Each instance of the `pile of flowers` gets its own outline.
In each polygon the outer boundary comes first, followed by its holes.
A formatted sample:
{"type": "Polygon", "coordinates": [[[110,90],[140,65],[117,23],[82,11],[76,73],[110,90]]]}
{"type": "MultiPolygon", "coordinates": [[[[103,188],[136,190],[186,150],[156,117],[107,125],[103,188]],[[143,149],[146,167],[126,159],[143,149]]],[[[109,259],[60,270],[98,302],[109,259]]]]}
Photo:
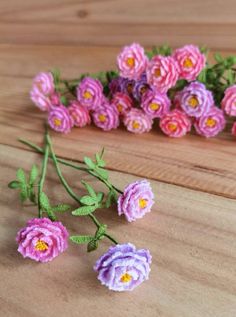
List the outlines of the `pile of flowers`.
{"type": "MultiPolygon", "coordinates": [[[[83,127],[93,122],[97,127],[107,131],[118,128],[121,123],[132,133],[141,133],[150,131],[155,120],[159,120],[159,126],[163,133],[171,137],[182,137],[194,127],[197,133],[202,136],[209,137],[215,136],[224,129],[226,122],[225,115],[236,116],[236,56],[231,56],[224,58],[219,54],[215,54],[216,63],[212,65],[207,61],[205,49],[192,45],[187,45],[173,51],[167,46],[156,48],[149,52],[145,52],[143,47],[135,42],[129,46],[125,46],[117,57],[117,63],[118,71],[110,71],[93,75],[83,74],[78,79],[68,80],[61,79],[59,71],[40,73],[35,77],[30,95],[35,105],[43,111],[48,111],[48,122],[51,128],[58,132],[67,133],[71,131],[72,127],[83,127]]],[[[236,136],[236,122],[232,128],[232,133],[236,136]]]]}
{"type": "Polygon", "coordinates": [[[94,161],[88,157],[83,158],[85,165],[80,166],[58,158],[53,149],[51,139],[46,131],[45,138],[45,145],[43,149],[32,143],[22,140],[20,141],[44,155],[40,176],[37,166],[33,165],[28,178],[22,168],[17,170],[17,179],[10,182],[8,186],[12,189],[18,189],[20,192],[20,198],[22,202],[29,200],[38,206],[38,217],[30,219],[24,228],[20,229],[16,237],[16,241],[18,245],[18,252],[24,257],[38,262],[45,263],[53,260],[68,249],[68,240],[77,244],[87,244],[87,251],[90,252],[97,249],[101,241],[105,238],[110,240],[114,245],[109,248],[96,262],[93,269],[98,273],[98,279],[111,290],[118,291],[130,291],[149,278],[150,268],[152,258],[148,249],[137,249],[132,243],[125,243],[119,244],[115,238],[108,232],[107,225],[100,223],[95,213],[97,210],[116,206],[117,212],[119,216],[124,215],[128,222],[133,222],[143,217],[146,213],[150,212],[154,202],[154,196],[151,186],[147,180],[139,180],[127,185],[123,192],[109,181],[108,172],[105,168],[105,162],[103,158],[103,153],[96,153],[94,161]],[[76,203],[77,207],[73,208],[69,204],[61,203],[56,205],[52,205],[49,198],[43,190],[49,158],[52,158],[57,174],[61,183],[69,195],[73,198],[76,203]],[[108,193],[100,192],[96,192],[92,186],[87,182],[81,181],[87,192],[84,196],[78,196],[72,189],[64,177],[60,168],[59,164],[63,164],[77,170],[85,172],[102,182],[108,188],[108,193]],[[60,213],[71,212],[73,216],[78,217],[86,216],[90,218],[96,227],[96,231],[90,235],[70,235],[68,230],[57,218],[60,213]]]}

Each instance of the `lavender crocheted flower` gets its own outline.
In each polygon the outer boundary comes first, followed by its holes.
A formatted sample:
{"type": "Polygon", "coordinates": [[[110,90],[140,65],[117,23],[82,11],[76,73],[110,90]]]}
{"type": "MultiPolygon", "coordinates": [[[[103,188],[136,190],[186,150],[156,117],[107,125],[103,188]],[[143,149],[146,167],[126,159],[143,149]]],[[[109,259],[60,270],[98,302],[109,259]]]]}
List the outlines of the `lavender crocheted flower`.
{"type": "Polygon", "coordinates": [[[65,251],[68,246],[68,234],[67,229],[63,226],[61,222],[53,222],[47,218],[35,218],[28,221],[26,227],[21,229],[17,234],[16,240],[18,244],[18,251],[22,254],[24,258],[29,258],[36,261],[42,262],[46,262],[50,261],[56,257],[61,253],[65,251]]]}
{"type": "Polygon", "coordinates": [[[150,88],[150,87],[147,82],[147,78],[145,73],[143,73],[140,79],[141,80],[136,81],[133,88],[133,96],[136,100],[140,101],[142,97],[150,88]]]}
{"type": "Polygon", "coordinates": [[[112,129],[116,129],[119,125],[119,114],[117,108],[113,105],[108,103],[108,101],[104,101],[102,105],[95,110],[92,114],[94,124],[98,127],[104,130],[104,131],[108,131],[112,129]]]}
{"type": "Polygon", "coordinates": [[[79,102],[77,101],[73,101],[68,108],[69,113],[72,118],[74,121],[74,125],[78,127],[83,127],[90,124],[91,122],[91,121],[88,109],[79,104],[79,102]]]}
{"type": "Polygon", "coordinates": [[[119,291],[132,291],[136,287],[149,278],[151,259],[152,259],[149,250],[143,249],[136,250],[136,247],[130,243],[122,244],[110,247],[106,253],[100,257],[95,264],[94,269],[98,274],[98,278],[101,282],[101,284],[107,286],[110,290],[119,291]]]}
{"type": "Polygon", "coordinates": [[[151,116],[152,118],[161,117],[169,111],[171,103],[169,98],[168,97],[165,93],[160,93],[159,91],[155,90],[149,90],[143,95],[142,99],[141,106],[147,115],[151,116]]]}
{"type": "Polygon", "coordinates": [[[205,85],[199,82],[193,82],[186,86],[181,93],[180,104],[181,108],[190,116],[198,118],[202,116],[205,113],[213,106],[214,102],[212,94],[209,90],[206,89],[205,85]]]}
{"type": "Polygon", "coordinates": [[[119,196],[118,201],[118,214],[120,215],[124,214],[126,218],[129,222],[135,221],[137,219],[141,218],[148,212],[150,212],[152,207],[154,203],[154,195],[152,191],[150,184],[147,180],[140,180],[142,181],[137,181],[128,185],[125,189],[123,194],[119,196]]]}
{"type": "Polygon", "coordinates": [[[48,118],[48,122],[51,128],[57,132],[66,133],[70,132],[71,128],[73,127],[74,121],[72,117],[71,117],[67,108],[62,105],[61,106],[55,107],[53,107],[49,113],[48,118]]]}
{"type": "Polygon", "coordinates": [[[203,114],[200,118],[195,121],[194,126],[198,134],[199,134],[208,138],[209,137],[213,137],[215,136],[224,129],[226,122],[224,115],[222,110],[214,106],[207,112],[208,113],[203,114]]]}
{"type": "Polygon", "coordinates": [[[81,105],[88,108],[90,110],[94,110],[101,105],[103,98],[103,87],[100,81],[89,77],[85,77],[80,83],[77,88],[77,98],[81,105]]]}
{"type": "Polygon", "coordinates": [[[123,122],[126,127],[128,131],[139,134],[150,131],[152,126],[153,121],[151,117],[146,114],[143,110],[135,108],[133,108],[125,114],[123,122]]]}

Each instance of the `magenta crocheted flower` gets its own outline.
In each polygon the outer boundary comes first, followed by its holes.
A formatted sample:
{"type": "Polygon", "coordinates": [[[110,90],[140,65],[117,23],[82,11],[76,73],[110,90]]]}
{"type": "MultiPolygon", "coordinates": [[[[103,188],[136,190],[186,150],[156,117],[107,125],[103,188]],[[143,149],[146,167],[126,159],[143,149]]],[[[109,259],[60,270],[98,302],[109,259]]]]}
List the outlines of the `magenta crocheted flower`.
{"type": "Polygon", "coordinates": [[[92,114],[94,124],[98,127],[104,130],[104,131],[108,131],[112,129],[116,129],[119,125],[119,114],[117,109],[113,104],[109,104],[109,102],[107,101],[103,101],[102,105],[95,110],[92,114]]]}
{"type": "Polygon", "coordinates": [[[101,105],[103,98],[103,87],[101,83],[98,79],[94,79],[90,77],[85,77],[80,83],[77,88],[77,98],[81,105],[85,107],[90,110],[94,110],[101,105]]]}
{"type": "Polygon", "coordinates": [[[124,214],[127,220],[131,222],[141,218],[148,212],[150,212],[152,207],[154,203],[154,195],[151,188],[150,183],[146,180],[140,180],[142,181],[137,181],[128,185],[124,190],[123,194],[119,196],[118,201],[118,214],[120,215],[124,214]]]}
{"type": "Polygon", "coordinates": [[[125,78],[138,80],[146,69],[147,61],[148,60],[145,54],[143,46],[142,48],[138,43],[133,43],[133,44],[129,46],[125,46],[117,57],[117,65],[121,76],[125,78]]]}
{"type": "Polygon", "coordinates": [[[29,258],[36,261],[42,262],[46,262],[50,261],[56,257],[61,253],[65,251],[68,246],[68,234],[67,229],[63,226],[61,222],[53,222],[47,218],[35,218],[28,221],[26,227],[21,229],[17,234],[16,240],[18,244],[18,251],[22,254],[24,258],[29,258]]]}
{"type": "Polygon", "coordinates": [[[107,252],[98,259],[95,264],[94,269],[98,274],[98,278],[101,282],[101,284],[107,286],[110,290],[119,291],[130,291],[145,281],[149,278],[151,260],[152,258],[149,250],[143,249],[136,250],[136,247],[130,243],[120,244],[110,247],[107,252]]]}
{"type": "Polygon", "coordinates": [[[160,127],[163,132],[167,135],[171,137],[181,137],[191,130],[191,122],[187,115],[183,112],[177,109],[174,110],[166,114],[161,118],[160,123],[160,127]]]}
{"type": "Polygon", "coordinates": [[[204,113],[208,112],[211,107],[212,107],[214,103],[213,96],[211,92],[212,91],[207,90],[204,84],[199,82],[192,82],[182,90],[180,100],[180,106],[185,112],[187,114],[192,117],[196,118],[201,117],[204,113]]]}
{"type": "Polygon", "coordinates": [[[224,93],[224,97],[221,102],[221,106],[222,108],[225,112],[227,114],[230,116],[236,116],[236,85],[234,85],[227,88],[224,93]]]}
{"type": "Polygon", "coordinates": [[[121,92],[117,92],[113,97],[111,102],[117,109],[120,115],[124,115],[128,110],[132,108],[133,104],[133,102],[131,98],[126,94],[121,92]]]}
{"type": "Polygon", "coordinates": [[[199,134],[208,138],[209,137],[213,137],[215,136],[224,129],[226,122],[224,115],[222,110],[214,106],[213,105],[210,110],[195,121],[194,126],[198,134],[199,134]]]}
{"type": "Polygon", "coordinates": [[[177,61],[179,68],[179,74],[180,78],[190,81],[196,80],[197,77],[205,66],[206,62],[206,58],[204,54],[202,54],[197,46],[191,45],[186,45],[183,47],[179,48],[175,50],[173,54],[173,58],[177,61]]]}
{"type": "Polygon", "coordinates": [[[236,136],[236,122],[234,122],[232,128],[231,132],[232,134],[232,135],[236,136]]]}
{"type": "Polygon", "coordinates": [[[91,122],[91,120],[88,109],[84,107],[77,101],[73,101],[68,108],[69,113],[72,118],[74,122],[74,126],[81,127],[83,127],[90,124],[91,122]]]}
{"type": "Polygon", "coordinates": [[[170,56],[164,57],[166,56],[157,55],[152,58],[149,62],[146,71],[148,84],[155,88],[161,92],[166,93],[171,87],[175,86],[179,76],[178,66],[175,60],[170,56]]]}
{"type": "Polygon", "coordinates": [[[142,133],[147,132],[151,130],[153,121],[151,117],[146,114],[143,110],[135,108],[132,108],[131,110],[126,113],[124,117],[123,122],[126,127],[128,131],[135,133],[141,134],[142,133]]]}
{"type": "Polygon", "coordinates": [[[155,90],[149,90],[143,95],[142,99],[141,106],[145,113],[153,118],[162,117],[165,113],[169,112],[171,103],[169,98],[168,97],[165,93],[160,93],[159,91],[155,90]]]}
{"type": "Polygon", "coordinates": [[[61,105],[57,107],[53,107],[50,111],[48,117],[48,123],[52,129],[58,132],[65,133],[71,132],[70,131],[73,126],[74,122],[74,121],[69,112],[67,108],[62,105],[61,105]]]}

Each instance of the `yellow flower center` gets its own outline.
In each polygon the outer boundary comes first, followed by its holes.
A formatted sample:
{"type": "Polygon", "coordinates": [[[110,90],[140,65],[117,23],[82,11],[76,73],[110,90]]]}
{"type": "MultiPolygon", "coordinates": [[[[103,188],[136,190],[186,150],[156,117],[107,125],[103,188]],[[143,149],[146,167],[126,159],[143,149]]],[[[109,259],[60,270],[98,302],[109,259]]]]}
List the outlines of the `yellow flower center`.
{"type": "Polygon", "coordinates": [[[188,101],[189,106],[193,108],[196,108],[199,104],[197,97],[193,95],[188,101]]]}
{"type": "Polygon", "coordinates": [[[132,57],[128,58],[127,58],[126,62],[127,64],[130,68],[134,67],[135,63],[135,59],[132,57]]]}
{"type": "Polygon", "coordinates": [[[133,121],[132,126],[134,129],[138,129],[140,126],[139,122],[135,121],[133,121]]]}
{"type": "Polygon", "coordinates": [[[142,209],[146,207],[147,205],[147,200],[145,199],[139,199],[139,207],[142,209]]]}
{"type": "Polygon", "coordinates": [[[52,121],[54,121],[54,125],[56,126],[60,126],[61,124],[61,119],[57,118],[56,118],[52,121]]]}
{"type": "Polygon", "coordinates": [[[156,76],[154,77],[160,77],[161,75],[161,70],[159,69],[155,69],[154,75],[156,76]]]}
{"type": "Polygon", "coordinates": [[[123,109],[123,106],[120,104],[118,104],[117,107],[118,112],[121,113],[123,109]]]}
{"type": "Polygon", "coordinates": [[[205,123],[206,123],[207,126],[211,128],[215,126],[216,124],[216,120],[212,118],[208,118],[205,123]]]}
{"type": "Polygon", "coordinates": [[[48,244],[41,240],[38,240],[35,246],[35,250],[40,251],[44,251],[48,249],[48,244]]]}
{"type": "Polygon", "coordinates": [[[183,64],[185,66],[183,67],[190,68],[194,65],[193,64],[190,58],[186,58],[183,64]]]}
{"type": "Polygon", "coordinates": [[[160,105],[156,103],[151,103],[149,106],[150,109],[154,111],[159,109],[160,107],[160,105]]]}
{"type": "Polygon", "coordinates": [[[132,280],[132,276],[130,274],[126,273],[122,275],[120,279],[121,282],[126,283],[131,281],[132,280]]]}
{"type": "Polygon", "coordinates": [[[106,120],[106,115],[102,114],[101,113],[98,117],[99,121],[101,122],[105,122],[106,120]]]}
{"type": "Polygon", "coordinates": [[[86,99],[91,99],[92,98],[92,94],[88,91],[86,91],[83,93],[83,97],[86,99]]]}
{"type": "Polygon", "coordinates": [[[169,122],[168,127],[169,130],[174,132],[175,130],[176,132],[177,126],[175,123],[170,123],[169,122]]]}

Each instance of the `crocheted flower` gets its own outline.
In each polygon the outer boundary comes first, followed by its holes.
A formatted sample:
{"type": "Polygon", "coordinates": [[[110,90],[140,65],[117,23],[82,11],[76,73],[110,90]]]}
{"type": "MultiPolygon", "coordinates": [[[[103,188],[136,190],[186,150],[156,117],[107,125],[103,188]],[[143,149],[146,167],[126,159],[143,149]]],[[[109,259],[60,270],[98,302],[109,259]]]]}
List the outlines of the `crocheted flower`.
{"type": "Polygon", "coordinates": [[[74,122],[74,125],[78,127],[83,127],[90,124],[91,122],[91,121],[88,109],[79,104],[79,102],[75,101],[73,101],[68,108],[69,113],[72,118],[74,122]]]}
{"type": "Polygon", "coordinates": [[[131,110],[126,113],[124,117],[123,122],[126,127],[128,131],[139,134],[150,131],[153,123],[152,118],[150,117],[140,109],[132,108],[131,110]]]}
{"type": "Polygon", "coordinates": [[[131,108],[133,104],[132,99],[126,94],[119,92],[117,92],[113,97],[111,102],[117,109],[119,113],[119,114],[124,115],[127,111],[127,110],[131,109],[131,108]]]}
{"type": "Polygon", "coordinates": [[[95,110],[92,114],[94,124],[98,127],[104,130],[104,131],[108,131],[112,129],[116,129],[119,125],[119,114],[117,109],[113,104],[109,104],[108,101],[104,101],[102,105],[95,110]]]}
{"type": "Polygon", "coordinates": [[[132,45],[124,47],[121,52],[117,57],[117,65],[121,76],[125,78],[138,80],[146,69],[147,61],[148,60],[145,54],[143,46],[142,48],[138,43],[133,43],[132,45]]]}
{"type": "Polygon", "coordinates": [[[94,110],[101,105],[103,98],[103,87],[101,83],[98,79],[94,79],[89,77],[85,77],[80,83],[77,88],[77,98],[81,105],[88,108],[90,110],[94,110]]]}
{"type": "Polygon", "coordinates": [[[167,135],[171,137],[181,137],[191,130],[191,122],[187,115],[183,112],[177,109],[174,110],[166,114],[161,118],[160,123],[160,127],[163,132],[167,135]]]}
{"type": "Polygon", "coordinates": [[[161,117],[166,113],[169,112],[170,107],[171,103],[169,98],[168,97],[165,93],[161,93],[156,90],[153,91],[149,90],[143,95],[142,99],[141,106],[147,115],[151,116],[152,118],[161,117]]]}
{"type": "Polygon", "coordinates": [[[180,107],[190,116],[195,117],[197,118],[201,116],[205,113],[213,106],[214,102],[212,93],[208,90],[206,89],[205,85],[199,82],[192,82],[182,90],[180,100],[180,107]]]}
{"type": "Polygon", "coordinates": [[[210,110],[195,121],[194,126],[198,134],[199,134],[208,138],[209,137],[213,137],[215,136],[224,129],[226,123],[224,115],[222,110],[214,106],[210,110]]]}
{"type": "Polygon", "coordinates": [[[130,243],[125,244],[119,244],[115,246],[110,247],[107,252],[98,259],[95,264],[94,269],[98,274],[98,278],[101,282],[101,284],[107,286],[110,290],[119,291],[130,291],[132,290],[143,282],[148,280],[150,271],[151,257],[149,250],[143,249],[136,250],[136,247],[130,243]]]}
{"type": "Polygon", "coordinates": [[[232,135],[236,136],[236,122],[234,122],[232,128],[231,132],[232,134],[232,135]]]}
{"type": "Polygon", "coordinates": [[[168,91],[171,87],[175,86],[176,83],[178,79],[179,74],[178,70],[178,66],[175,60],[170,56],[164,57],[166,56],[157,55],[152,58],[149,62],[147,66],[146,75],[147,73],[147,80],[148,84],[159,90],[159,91],[164,93],[168,91]]]}
{"type": "Polygon", "coordinates": [[[68,234],[67,229],[63,226],[61,222],[53,222],[47,218],[35,218],[28,221],[26,227],[21,229],[17,234],[16,240],[18,244],[18,251],[22,254],[24,258],[29,258],[36,261],[42,262],[46,262],[50,261],[66,250],[68,246],[68,234]]]}
{"type": "Polygon", "coordinates": [[[150,88],[148,84],[147,83],[147,78],[145,73],[141,76],[140,80],[136,81],[133,88],[133,96],[136,100],[140,101],[145,92],[147,92],[150,88]]]}
{"type": "Polygon", "coordinates": [[[48,122],[51,128],[57,132],[66,133],[70,132],[71,128],[73,127],[74,121],[69,112],[67,108],[62,105],[61,105],[57,107],[53,107],[50,111],[48,117],[48,122]]]}
{"type": "Polygon", "coordinates": [[[225,112],[227,114],[230,116],[236,116],[236,85],[234,85],[227,88],[224,93],[224,97],[221,102],[221,106],[222,108],[225,112]]]}
{"type": "Polygon", "coordinates": [[[177,61],[179,68],[180,73],[179,74],[180,78],[187,79],[185,80],[191,81],[195,80],[205,66],[206,62],[206,58],[204,54],[202,54],[197,46],[191,45],[186,45],[183,47],[179,48],[174,51],[173,56],[176,61],[177,61]]]}
{"type": "Polygon", "coordinates": [[[118,201],[118,214],[120,215],[124,214],[126,218],[129,222],[135,221],[137,219],[141,218],[148,212],[150,212],[152,207],[154,203],[154,195],[152,191],[150,184],[147,180],[140,180],[142,181],[137,181],[128,185],[124,190],[123,194],[119,196],[118,201]]]}

